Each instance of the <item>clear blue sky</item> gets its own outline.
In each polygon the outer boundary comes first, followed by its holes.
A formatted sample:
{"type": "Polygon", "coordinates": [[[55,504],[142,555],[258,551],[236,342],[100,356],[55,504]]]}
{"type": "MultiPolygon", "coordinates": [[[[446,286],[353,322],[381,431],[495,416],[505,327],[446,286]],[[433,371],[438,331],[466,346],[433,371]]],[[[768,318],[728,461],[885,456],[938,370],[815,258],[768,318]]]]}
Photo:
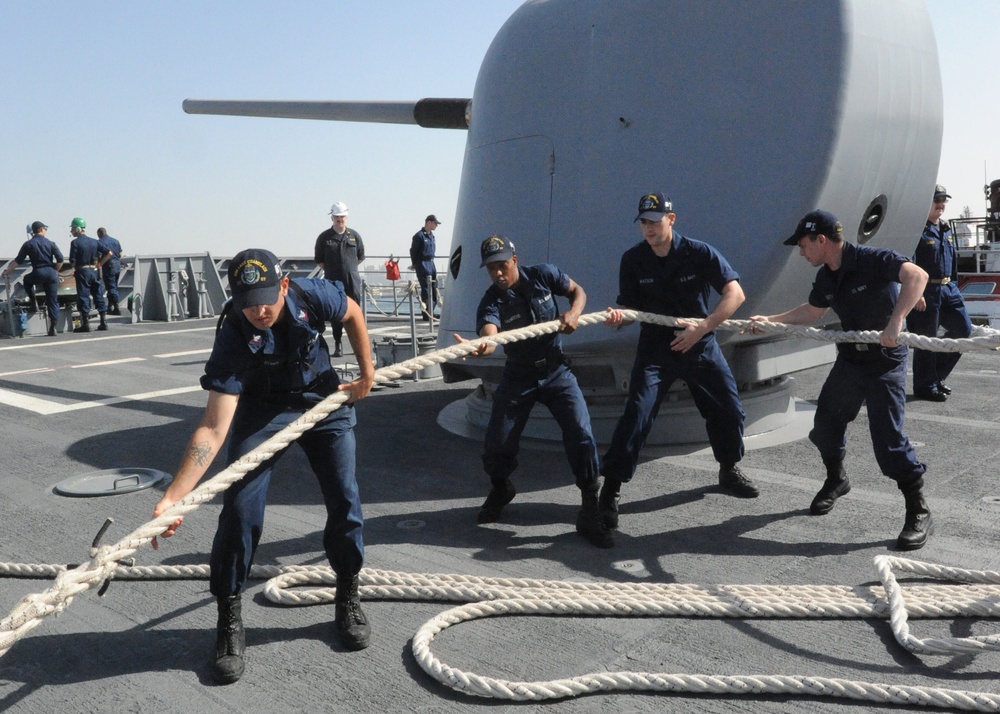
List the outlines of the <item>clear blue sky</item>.
{"type": "MultiPolygon", "coordinates": [[[[69,220],[84,216],[94,235],[101,224],[122,241],[127,253],[159,254],[206,251],[223,258],[248,245],[267,246],[284,255],[310,255],[315,236],[329,225],[329,204],[340,199],[351,207],[350,225],[363,235],[369,253],[405,255],[412,235],[432,211],[445,223],[437,231],[442,254],[450,243],[466,132],[403,126],[184,115],[180,107],[184,98],[411,100],[427,97],[471,97],[480,61],[494,35],[521,0],[348,0],[286,3],[176,0],[170,3],[97,1],[86,3],[8,0],[0,4],[0,62],[4,78],[0,116],[0,229],[4,235],[0,256],[11,257],[24,238],[24,225],[38,219],[51,225],[49,235],[67,249],[69,220]]],[[[1000,178],[1000,99],[994,85],[1000,5],[996,0],[927,0],[936,30],[945,91],[945,134],[939,178],[954,196],[949,217],[968,204],[976,215],[983,214],[984,161],[989,179],[1000,178]]]]}

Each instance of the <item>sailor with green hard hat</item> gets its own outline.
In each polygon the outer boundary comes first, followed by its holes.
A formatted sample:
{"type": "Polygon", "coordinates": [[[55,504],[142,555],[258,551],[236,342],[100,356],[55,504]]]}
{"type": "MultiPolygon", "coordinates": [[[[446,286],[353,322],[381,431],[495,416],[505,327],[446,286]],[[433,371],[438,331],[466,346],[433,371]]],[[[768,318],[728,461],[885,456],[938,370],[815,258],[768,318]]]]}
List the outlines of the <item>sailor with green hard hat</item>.
{"type": "Polygon", "coordinates": [[[70,231],[73,238],[70,245],[68,262],[73,265],[77,292],[77,306],[81,319],[80,327],[74,328],[74,332],[90,332],[89,318],[92,296],[100,317],[99,332],[108,330],[106,319],[107,305],[105,300],[103,284],[98,269],[107,251],[101,247],[97,240],[85,234],[87,222],[82,218],[76,217],[71,220],[70,231]]]}

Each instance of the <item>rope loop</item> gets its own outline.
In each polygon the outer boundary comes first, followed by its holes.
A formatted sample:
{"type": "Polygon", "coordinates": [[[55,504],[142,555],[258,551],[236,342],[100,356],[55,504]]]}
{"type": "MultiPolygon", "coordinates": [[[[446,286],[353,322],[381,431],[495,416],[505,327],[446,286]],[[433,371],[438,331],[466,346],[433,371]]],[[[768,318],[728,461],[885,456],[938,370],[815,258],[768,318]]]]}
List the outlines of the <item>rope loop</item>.
{"type": "MultiPolygon", "coordinates": [[[[495,615],[749,617],[889,617],[897,641],[909,651],[933,654],[1000,650],[1000,635],[959,638],[919,639],[909,633],[908,615],[1000,617],[1000,573],[963,570],[880,555],[875,561],[883,589],[818,587],[818,593],[797,591],[818,586],[700,586],[656,584],[573,583],[362,571],[362,595],[367,598],[413,599],[463,602],[425,623],[413,638],[413,654],[425,672],[452,688],[477,696],[523,700],[560,698],[607,690],[675,691],[724,694],[771,693],[827,696],[994,712],[1000,709],[1000,696],[986,693],[866,683],[811,677],[762,676],[734,677],[632,673],[594,673],[551,682],[510,682],[463,672],[440,662],[429,649],[434,637],[449,626],[473,619],[495,615]],[[961,582],[943,595],[932,588],[903,591],[892,569],[961,582]]],[[[207,577],[206,566],[189,566],[176,574],[163,565],[141,570],[121,564],[180,517],[191,512],[278,453],[348,400],[348,394],[337,391],[233,464],[204,482],[158,517],[141,526],[114,545],[95,547],[92,559],[75,567],[0,563],[0,576],[55,578],[51,589],[25,596],[0,623],[0,657],[46,617],[63,611],[77,594],[119,578],[207,577]]],[[[250,575],[275,578],[264,587],[268,598],[284,604],[317,604],[332,601],[335,578],[329,568],[316,566],[263,570],[256,567],[250,575]]],[[[375,383],[390,382],[437,364],[471,355],[485,342],[503,345],[559,331],[561,324],[558,320],[465,341],[375,371],[375,383]]],[[[878,331],[844,332],[766,322],[726,320],[718,329],[780,335],[834,342],[880,342],[878,331]]],[[[969,339],[953,340],[902,333],[898,343],[933,351],[954,352],[1000,348],[1000,331],[977,328],[969,339]]],[[[623,309],[626,320],[677,327],[689,324],[691,320],[623,309]]],[[[578,324],[584,326],[606,322],[607,311],[581,315],[578,324]]],[[[417,281],[409,281],[407,291],[418,291],[417,281]]]]}

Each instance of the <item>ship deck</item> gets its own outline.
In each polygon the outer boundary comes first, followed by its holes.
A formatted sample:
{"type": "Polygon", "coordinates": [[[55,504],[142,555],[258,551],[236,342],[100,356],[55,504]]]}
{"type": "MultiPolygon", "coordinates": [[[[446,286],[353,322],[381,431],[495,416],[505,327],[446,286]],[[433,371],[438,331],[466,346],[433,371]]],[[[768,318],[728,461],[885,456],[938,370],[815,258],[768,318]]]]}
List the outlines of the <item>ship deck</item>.
{"type": "MultiPolygon", "coordinates": [[[[827,517],[810,517],[807,506],[824,477],[818,455],[808,440],[748,439],[743,468],[762,488],[756,500],[732,499],[715,489],[717,466],[703,444],[651,450],[623,492],[620,527],[613,550],[594,549],[573,531],[579,497],[560,446],[525,442],[515,480],[519,492],[498,524],[478,526],[474,518],[488,487],[480,464],[481,440],[458,437],[438,424],[439,415],[476,385],[429,379],[381,389],[358,405],[358,473],[364,507],[367,566],[385,570],[593,582],[864,586],[877,582],[873,556],[893,553],[903,518],[903,498],[875,465],[864,412],[851,427],[847,467],[854,488],[827,517]]],[[[373,642],[364,652],[345,652],[332,633],[333,606],[279,607],[264,599],[262,581],[253,581],[243,602],[248,644],[246,673],[238,684],[217,687],[211,680],[215,609],[204,580],[114,581],[102,598],[91,589],[17,642],[0,660],[0,710],[9,712],[456,711],[582,712],[601,711],[808,712],[889,710],[889,705],[775,695],[715,696],[687,694],[607,693],[533,703],[516,703],[471,697],[440,685],[419,668],[410,649],[415,631],[449,604],[400,600],[365,601],[373,642]]],[[[80,563],[106,517],[116,520],[101,542],[112,543],[148,520],[164,485],[132,493],[88,498],[56,495],[52,486],[75,474],[127,466],[173,472],[206,400],[197,384],[215,330],[215,319],[135,324],[114,317],[108,333],[0,340],[0,409],[5,427],[0,492],[0,560],[15,563],[80,563]]],[[[998,693],[999,654],[913,655],[898,646],[886,620],[850,619],[571,618],[506,616],[451,627],[434,642],[435,653],[453,667],[508,680],[548,680],[592,672],[630,671],[716,674],[806,675],[998,693]]],[[[997,476],[1000,363],[995,353],[969,353],[949,381],[955,393],[947,403],[911,402],[905,428],[929,467],[926,490],[937,530],[915,559],[963,568],[1000,571],[1000,486],[997,476]]],[[[293,445],[275,468],[258,565],[323,564],[321,498],[303,453],[293,445]]],[[[178,534],[158,550],[140,550],[139,565],[206,563],[219,507],[218,498],[188,516],[178,534]]],[[[996,619],[914,620],[921,637],[994,633],[996,619]]],[[[806,426],[828,366],[795,374],[797,405],[806,426]]],[[[50,587],[44,580],[0,580],[0,610],[8,613],[23,596],[50,587]]],[[[371,317],[373,334],[403,329],[402,322],[371,317]]]]}

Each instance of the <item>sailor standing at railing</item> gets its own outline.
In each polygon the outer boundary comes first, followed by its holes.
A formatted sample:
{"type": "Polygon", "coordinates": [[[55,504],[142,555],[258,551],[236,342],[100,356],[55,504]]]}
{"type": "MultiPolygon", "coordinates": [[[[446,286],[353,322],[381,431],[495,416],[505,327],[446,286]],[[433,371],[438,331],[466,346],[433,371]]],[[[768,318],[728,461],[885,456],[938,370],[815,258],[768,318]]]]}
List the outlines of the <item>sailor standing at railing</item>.
{"type": "Polygon", "coordinates": [[[106,232],[106,228],[100,227],[97,232],[98,240],[105,252],[105,256],[101,267],[103,280],[107,295],[108,313],[112,315],[120,315],[120,299],[118,285],[121,268],[122,247],[119,241],[106,232]]]}
{"type": "Polygon", "coordinates": [[[424,306],[423,315],[423,320],[428,321],[432,318],[437,304],[436,287],[436,267],[434,261],[436,250],[436,240],[433,232],[441,223],[434,214],[426,216],[424,227],[412,237],[409,253],[413,267],[419,282],[422,302],[424,306]]]}
{"type": "Polygon", "coordinates": [[[55,336],[60,312],[58,303],[59,271],[63,265],[64,257],[57,245],[45,236],[48,226],[38,220],[31,224],[32,238],[23,244],[15,260],[8,265],[5,274],[9,276],[18,266],[26,261],[30,261],[33,270],[21,280],[28,298],[30,311],[35,309],[35,287],[41,285],[45,293],[49,321],[48,336],[55,336]]]}
{"type": "MultiPolygon", "coordinates": [[[[330,211],[332,226],[318,235],[314,248],[314,258],[317,264],[323,267],[325,278],[330,281],[340,281],[347,295],[360,305],[363,304],[362,283],[359,272],[359,263],[365,259],[364,243],[359,233],[347,227],[349,211],[347,204],[338,201],[333,204],[330,211]]],[[[335,343],[333,357],[342,357],[342,339],[343,327],[337,322],[332,322],[331,328],[335,343]]]]}
{"type": "MultiPolygon", "coordinates": [[[[928,273],[929,278],[923,294],[907,318],[907,327],[911,333],[938,338],[939,327],[944,327],[944,338],[968,338],[971,334],[971,322],[957,284],[958,272],[957,248],[951,226],[941,219],[950,196],[943,185],[937,183],[926,224],[913,256],[913,262],[928,273]]],[[[939,402],[944,402],[952,392],[945,382],[961,357],[959,352],[937,352],[914,348],[912,362],[914,398],[939,402]]]]}
{"type": "Polygon", "coordinates": [[[81,325],[72,331],[77,332],[90,332],[89,319],[91,297],[99,311],[100,323],[96,330],[105,332],[108,328],[106,318],[107,307],[103,284],[98,270],[106,251],[97,240],[85,234],[86,222],[78,216],[71,221],[70,231],[73,238],[70,245],[68,260],[74,267],[77,292],[77,305],[80,315],[81,325]]]}

